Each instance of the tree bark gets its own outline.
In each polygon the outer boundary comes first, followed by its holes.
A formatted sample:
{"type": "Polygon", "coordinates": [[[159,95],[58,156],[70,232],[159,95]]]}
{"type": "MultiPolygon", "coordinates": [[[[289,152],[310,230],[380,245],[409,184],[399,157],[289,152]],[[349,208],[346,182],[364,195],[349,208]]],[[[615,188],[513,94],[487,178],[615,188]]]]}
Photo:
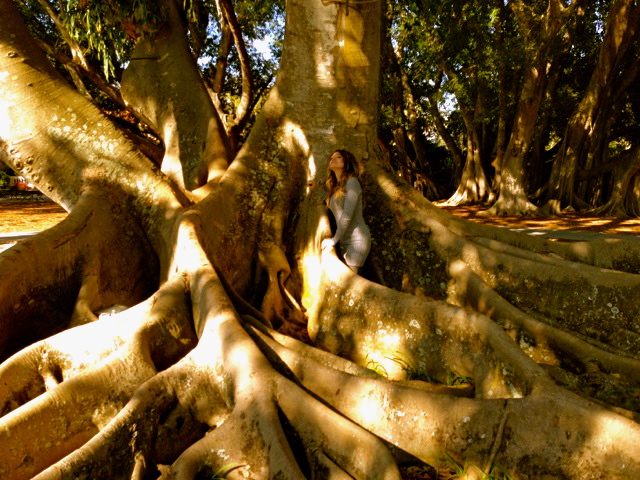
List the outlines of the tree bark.
{"type": "Polygon", "coordinates": [[[538,113],[546,90],[549,70],[557,55],[553,53],[554,45],[557,45],[559,33],[566,24],[573,12],[578,11],[580,2],[574,2],[566,7],[558,0],[548,0],[545,15],[537,16],[521,2],[512,2],[511,7],[517,19],[524,36],[525,48],[530,51],[511,133],[502,164],[498,197],[488,212],[492,214],[504,215],[513,214],[519,215],[536,214],[538,208],[529,201],[524,181],[524,162],[533,140],[538,113]]]}
{"type": "Polygon", "coordinates": [[[466,158],[459,183],[458,187],[452,196],[446,202],[447,205],[456,205],[475,204],[480,203],[487,199],[490,193],[490,189],[484,169],[482,160],[483,142],[482,136],[478,130],[478,123],[477,119],[481,116],[484,108],[482,96],[480,93],[481,87],[476,85],[478,91],[473,108],[466,106],[461,101],[461,110],[467,134],[466,137],[466,158]]]}
{"type": "Polygon", "coordinates": [[[174,0],[162,0],[162,9],[168,20],[157,33],[145,35],[139,38],[131,60],[123,75],[122,82],[123,97],[130,108],[159,134],[164,143],[165,153],[161,170],[179,185],[192,191],[222,174],[233,156],[224,126],[203,84],[194,59],[190,52],[185,33],[186,27],[180,15],[180,11],[174,0]],[[168,90],[159,95],[161,89],[168,90]]]}
{"type": "Polygon", "coordinates": [[[565,207],[575,205],[576,175],[579,168],[590,168],[587,157],[596,138],[602,138],[607,145],[609,136],[597,127],[597,123],[605,123],[610,116],[603,113],[611,110],[613,87],[618,78],[618,68],[627,51],[631,46],[640,26],[640,10],[627,0],[619,0],[614,3],[607,19],[606,31],[600,50],[597,64],[581,101],[569,122],[563,144],[553,167],[546,208],[558,213],[565,207]]]}
{"type": "Polygon", "coordinates": [[[0,126],[0,155],[19,171],[28,170],[71,214],[60,225],[0,254],[0,334],[7,352],[17,345],[9,334],[18,322],[35,322],[45,314],[62,319],[0,365],[0,479],[125,478],[193,479],[223,473],[228,478],[321,478],[401,479],[403,461],[444,468],[443,456],[471,472],[533,478],[541,472],[551,477],[620,479],[640,477],[640,427],[634,416],[639,408],[623,403],[640,391],[640,360],[604,345],[621,332],[637,333],[640,246],[629,240],[562,243],[470,223],[447,215],[379,164],[375,148],[377,111],[381,7],[379,2],[322,3],[309,0],[288,3],[287,32],[280,75],[248,139],[231,164],[198,203],[143,156],[83,97],[64,83],[33,44],[11,0],[0,1],[0,70],[13,80],[0,84],[6,122],[0,126]],[[364,158],[367,215],[375,241],[372,255],[390,288],[356,275],[330,250],[320,250],[321,240],[331,235],[321,190],[329,152],[342,145],[364,158]],[[569,391],[577,382],[602,381],[592,400],[569,391]],[[302,324],[316,345],[304,344],[288,335],[302,324]],[[99,316],[108,300],[120,305],[118,313],[99,316]],[[46,271],[35,271],[31,259],[44,263],[46,271]],[[73,316],[81,325],[66,327],[73,316]]]}

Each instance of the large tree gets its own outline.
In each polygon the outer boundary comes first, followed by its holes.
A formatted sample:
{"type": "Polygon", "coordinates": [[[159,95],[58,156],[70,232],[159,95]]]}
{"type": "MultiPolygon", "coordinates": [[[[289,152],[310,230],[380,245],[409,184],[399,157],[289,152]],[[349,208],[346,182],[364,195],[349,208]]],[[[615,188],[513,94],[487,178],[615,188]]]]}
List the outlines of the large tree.
{"type": "Polygon", "coordinates": [[[582,1],[574,0],[567,5],[561,0],[547,0],[549,1],[528,3],[515,1],[510,4],[522,32],[525,53],[524,73],[510,136],[502,159],[497,197],[489,212],[501,214],[526,214],[537,211],[537,207],[528,201],[524,169],[525,159],[532,145],[539,113],[547,88],[552,70],[558,68],[557,64],[562,50],[560,35],[572,17],[583,10],[582,1]]]}
{"type": "MultiPolygon", "coordinates": [[[[638,18],[636,3],[623,0],[574,1],[546,0],[505,2],[501,1],[438,2],[425,0],[398,3],[395,21],[394,44],[401,53],[400,69],[409,72],[404,104],[396,105],[395,112],[423,111],[421,139],[438,137],[441,145],[446,146],[455,169],[457,189],[447,202],[454,204],[482,203],[492,206],[490,213],[501,214],[560,213],[563,208],[588,208],[611,214],[634,214],[639,210],[636,189],[638,167],[634,148],[638,141],[636,94],[638,69],[638,18]]],[[[410,151],[413,141],[396,141],[397,149],[410,151]]]]}
{"type": "Polygon", "coordinates": [[[465,468],[470,478],[491,472],[517,478],[634,478],[640,476],[638,321],[639,245],[625,238],[564,243],[464,222],[437,209],[387,168],[376,149],[382,6],[376,1],[325,2],[294,0],[287,2],[285,43],[278,78],[241,149],[226,160],[225,134],[197,73],[187,42],[167,41],[187,34],[180,4],[162,1],[155,27],[140,37],[122,84],[125,100],[164,142],[162,165],[158,167],[94,105],[60,76],[39,48],[10,0],[0,0],[0,157],[69,211],[64,222],[0,254],[0,344],[5,360],[0,367],[0,478],[198,478],[218,472],[229,478],[401,478],[400,467],[408,463],[465,468]],[[328,152],[343,145],[364,160],[367,214],[374,240],[370,262],[358,277],[332,252],[318,248],[332,227],[323,207],[322,186],[328,152]]]}
{"type": "Polygon", "coordinates": [[[585,93],[569,121],[560,151],[554,164],[547,196],[549,208],[557,212],[568,206],[580,206],[589,203],[579,198],[577,190],[580,183],[576,177],[580,168],[587,171],[609,164],[604,170],[614,172],[613,192],[601,210],[624,216],[627,212],[624,205],[631,178],[638,172],[638,146],[633,142],[634,147],[619,156],[625,160],[614,162],[610,161],[609,145],[618,139],[619,133],[613,127],[617,114],[616,109],[621,110],[628,88],[637,81],[640,66],[634,46],[640,31],[640,7],[627,0],[618,0],[611,5],[604,36],[597,61],[585,93]]]}

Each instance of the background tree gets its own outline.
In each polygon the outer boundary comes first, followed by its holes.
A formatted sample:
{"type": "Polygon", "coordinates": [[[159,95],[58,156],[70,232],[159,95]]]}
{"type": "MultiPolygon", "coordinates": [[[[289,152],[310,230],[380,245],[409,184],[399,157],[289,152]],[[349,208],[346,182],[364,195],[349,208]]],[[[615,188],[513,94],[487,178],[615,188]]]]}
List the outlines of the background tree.
{"type": "Polygon", "coordinates": [[[480,202],[487,199],[490,192],[484,168],[489,164],[491,136],[485,127],[489,115],[486,95],[489,93],[488,58],[492,51],[487,45],[490,36],[484,30],[491,28],[489,17],[492,10],[485,2],[469,2],[462,4],[435,2],[408,2],[408,6],[399,7],[400,11],[410,10],[412,14],[396,15],[397,33],[394,38],[397,44],[397,50],[402,52],[402,69],[406,77],[405,95],[416,100],[421,99],[423,115],[432,118],[433,125],[451,153],[458,187],[450,200],[451,204],[480,202]],[[442,108],[451,109],[450,101],[454,99],[458,115],[446,115],[460,120],[460,127],[466,132],[463,138],[455,135],[456,126],[450,121],[448,126],[443,117],[442,108]]]}
{"type": "MultiPolygon", "coordinates": [[[[223,163],[215,152],[227,152],[226,131],[193,55],[202,41],[187,41],[193,18],[181,3],[161,2],[141,20],[117,2],[108,5],[135,41],[121,82],[133,115],[144,116],[161,152],[160,165],[143,154],[136,143],[51,65],[11,0],[0,0],[0,158],[30,178],[70,213],[64,222],[0,254],[0,343],[4,360],[0,367],[0,478],[198,478],[216,473],[232,478],[401,478],[404,466],[416,463],[424,469],[464,467],[468,476],[507,475],[511,477],[626,478],[640,477],[638,324],[638,243],[628,238],[563,243],[465,222],[439,210],[389,168],[378,147],[381,3],[292,1],[286,5],[286,28],[278,76],[240,149],[223,163]],[[318,249],[322,239],[331,235],[322,190],[328,154],[339,145],[354,151],[365,163],[366,214],[374,239],[370,262],[357,277],[331,252],[318,249]]],[[[103,2],[78,5],[103,13],[103,2]]]]}
{"type": "MultiPolygon", "coordinates": [[[[638,69],[635,52],[630,55],[637,40],[638,28],[640,24],[640,11],[632,2],[616,1],[612,6],[607,18],[604,37],[599,52],[597,64],[592,73],[590,82],[569,122],[550,180],[551,190],[548,195],[549,201],[556,211],[560,211],[563,207],[588,205],[590,203],[575,197],[581,183],[575,178],[579,167],[588,170],[609,163],[610,156],[609,146],[612,142],[617,141],[616,130],[612,129],[616,116],[615,110],[622,107],[621,103],[626,102],[627,89],[637,80],[638,69]]],[[[637,172],[637,158],[634,149],[624,154],[628,158],[623,167],[621,161],[616,163],[622,167],[619,174],[614,176],[613,182],[618,186],[606,205],[600,210],[625,215],[623,204],[630,178],[637,172]]]]}
{"type": "MultiPolygon", "coordinates": [[[[393,40],[402,52],[402,65],[413,93],[412,100],[422,114],[423,136],[433,138],[448,149],[454,173],[454,194],[448,200],[449,204],[482,203],[493,207],[491,213],[537,213],[537,207],[546,206],[542,213],[559,213],[562,208],[598,209],[604,213],[627,214],[634,211],[637,200],[633,189],[635,168],[630,160],[636,139],[635,120],[631,90],[635,84],[637,48],[634,7],[622,2],[498,2],[491,4],[480,2],[451,5],[447,2],[405,2],[398,9],[406,14],[394,16],[398,28],[393,40]],[[566,148],[581,155],[582,160],[574,162],[564,157],[566,148]],[[583,142],[581,132],[590,132],[589,148],[583,142]],[[578,142],[569,148],[568,141],[578,142]]],[[[434,165],[431,170],[437,171],[442,165],[434,165]]]]}

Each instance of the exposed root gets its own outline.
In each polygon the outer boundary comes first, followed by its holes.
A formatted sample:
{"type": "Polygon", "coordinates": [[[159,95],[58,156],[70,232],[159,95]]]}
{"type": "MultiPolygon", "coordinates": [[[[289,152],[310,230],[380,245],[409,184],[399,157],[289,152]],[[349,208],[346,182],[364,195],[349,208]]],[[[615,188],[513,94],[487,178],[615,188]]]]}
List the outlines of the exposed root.
{"type": "MultiPolygon", "coordinates": [[[[349,472],[349,478],[399,478],[395,463],[389,452],[374,436],[322,405],[298,386],[278,374],[257,355],[255,364],[249,359],[244,369],[236,371],[233,380],[236,385],[233,395],[233,412],[212,429],[205,437],[188,448],[164,474],[162,478],[178,480],[192,479],[202,475],[228,470],[227,478],[307,478],[321,466],[335,472],[349,472]],[[244,380],[245,375],[251,377],[251,381],[244,380]]],[[[246,350],[250,345],[240,337],[226,348],[246,350]]],[[[232,329],[238,328],[228,323],[232,329]]]]}
{"type": "Polygon", "coordinates": [[[1,442],[4,449],[0,465],[1,478],[28,479],[77,448],[98,432],[126,403],[139,385],[155,374],[155,369],[143,360],[145,356],[141,349],[139,337],[136,344],[131,345],[100,368],[94,369],[65,382],[55,389],[38,397],[27,405],[11,412],[0,419],[1,442]],[[34,428],[39,432],[36,437],[29,434],[34,428]],[[116,386],[111,379],[118,379],[116,386]]]}
{"type": "MultiPolygon", "coordinates": [[[[22,350],[0,365],[0,396],[3,402],[0,413],[5,414],[26,403],[44,392],[52,389],[62,382],[70,379],[87,369],[99,363],[123,345],[127,337],[134,334],[140,325],[131,321],[135,312],[131,311],[121,315],[117,318],[101,321],[71,329],[22,350]]],[[[144,314],[144,309],[138,308],[133,310],[144,314]]]]}
{"type": "Polygon", "coordinates": [[[516,328],[522,331],[532,340],[535,345],[550,347],[579,361],[584,368],[594,362],[601,366],[606,372],[621,374],[635,382],[640,383],[640,361],[630,358],[610,353],[580,339],[574,335],[539,321],[523,312],[512,305],[485,284],[461,262],[452,265],[451,271],[457,282],[457,292],[460,300],[464,299],[464,305],[471,307],[491,317],[509,329],[516,328]]]}
{"type": "Polygon", "coordinates": [[[172,466],[170,472],[162,478],[177,480],[191,480],[201,474],[211,474],[233,467],[237,468],[228,472],[229,478],[244,478],[249,474],[250,478],[265,479],[277,477],[284,478],[305,478],[301,471],[289,446],[284,432],[281,428],[277,410],[274,403],[264,394],[249,402],[243,401],[236,404],[234,411],[224,422],[184,452],[172,466]]]}
{"type": "Polygon", "coordinates": [[[494,216],[504,216],[508,215],[527,216],[535,216],[540,215],[539,208],[533,204],[529,202],[527,198],[523,195],[510,194],[506,195],[501,192],[496,200],[493,204],[486,212],[487,215],[494,216]]]}
{"type": "Polygon", "coordinates": [[[624,200],[617,196],[613,196],[608,202],[592,210],[595,215],[604,216],[614,217],[623,219],[629,217],[629,214],[626,210],[624,204],[624,200]]]}
{"type": "Polygon", "coordinates": [[[56,333],[69,326],[69,318],[76,325],[96,320],[95,311],[116,303],[134,305],[146,298],[157,286],[156,266],[147,243],[138,228],[128,227],[128,219],[114,218],[113,213],[101,207],[97,208],[105,199],[87,193],[81,197],[74,209],[60,224],[0,254],[0,290],[7,293],[0,304],[0,359],[24,346],[56,333]]]}
{"type": "Polygon", "coordinates": [[[338,466],[353,478],[374,479],[400,479],[396,463],[387,448],[373,435],[314,399],[297,387],[282,379],[279,383],[278,404],[288,420],[298,433],[307,452],[311,453],[310,465],[316,466],[330,459],[334,465],[338,466]]]}
{"type": "Polygon", "coordinates": [[[605,268],[634,273],[638,271],[638,259],[640,255],[640,242],[635,238],[627,236],[621,236],[614,240],[610,238],[597,238],[586,241],[556,242],[538,236],[524,235],[520,232],[471,222],[453,215],[443,210],[424,205],[426,209],[424,214],[419,216],[420,223],[431,226],[434,220],[438,223],[446,225],[449,231],[458,236],[487,244],[493,240],[498,241],[491,243],[491,249],[501,244],[503,249],[508,245],[515,248],[509,252],[520,251],[519,255],[527,255],[526,251],[543,254],[541,258],[550,256],[601,268],[605,268]]]}
{"type": "Polygon", "coordinates": [[[131,472],[131,478],[139,477],[143,475],[150,457],[152,455],[156,431],[161,415],[171,403],[171,397],[158,390],[141,388],[137,390],[136,394],[100,432],[63,459],[47,468],[33,478],[39,480],[61,480],[67,478],[116,478],[126,471],[131,472]],[[143,415],[133,413],[142,396],[144,400],[152,399],[154,408],[146,409],[143,415]]]}
{"type": "Polygon", "coordinates": [[[286,321],[302,324],[304,316],[302,309],[298,303],[286,289],[284,284],[291,274],[291,270],[285,255],[281,248],[274,244],[269,244],[268,246],[259,249],[259,263],[258,268],[265,273],[268,281],[265,294],[262,299],[260,311],[270,322],[273,325],[279,326],[286,321]]]}
{"type": "Polygon", "coordinates": [[[501,448],[504,436],[505,426],[507,420],[509,415],[507,411],[504,412],[494,439],[490,455],[485,465],[484,472],[490,472],[494,465],[495,459],[498,453],[501,448]]]}
{"type": "Polygon", "coordinates": [[[488,400],[453,398],[447,395],[434,395],[379,378],[365,378],[348,374],[320,364],[272,341],[267,342],[274,349],[303,385],[346,416],[387,441],[431,465],[438,465],[441,455],[445,451],[458,462],[483,467],[486,473],[493,466],[509,466],[507,473],[515,477],[535,477],[541,470],[560,477],[588,478],[593,469],[599,472],[608,471],[606,478],[631,478],[640,472],[640,464],[636,459],[639,448],[635,439],[640,433],[640,425],[596,406],[550,384],[523,399],[488,400]],[[567,465],[562,459],[563,447],[579,453],[586,464],[582,469],[567,465]],[[586,414],[605,423],[596,425],[583,422],[586,414]],[[419,434],[407,436],[404,432],[409,428],[419,434]],[[598,430],[607,427],[606,437],[598,430]],[[514,443],[514,435],[523,437],[514,443]],[[382,418],[377,412],[385,412],[382,418]],[[615,458],[615,465],[609,464],[615,458]]]}
{"type": "Polygon", "coordinates": [[[339,261],[326,254],[323,258],[325,267],[323,291],[316,293],[317,301],[324,305],[321,318],[310,314],[310,331],[315,341],[329,350],[370,368],[381,367],[391,379],[406,379],[410,372],[420,372],[445,384],[449,375],[468,376],[473,379],[476,397],[511,397],[517,392],[525,396],[542,377],[546,377],[536,365],[530,361],[500,327],[485,317],[442,302],[431,301],[404,294],[373,284],[359,277],[339,277],[328,274],[337,270],[335,263],[339,261]],[[384,320],[394,318],[393,324],[384,320]]]}
{"type": "MultiPolygon", "coordinates": [[[[491,288],[521,310],[534,311],[560,325],[566,330],[587,332],[591,330],[599,332],[601,342],[621,328],[634,332],[634,319],[639,309],[633,299],[640,277],[612,269],[623,263],[629,271],[636,272],[637,259],[640,255],[640,242],[609,240],[564,244],[534,238],[504,229],[479,225],[460,219],[451,221],[451,216],[432,207],[418,213],[419,208],[402,209],[398,213],[405,225],[411,223],[412,230],[425,232],[416,239],[423,242],[420,249],[434,254],[434,261],[445,266],[439,273],[449,279],[451,274],[448,270],[454,262],[462,261],[491,288]]],[[[398,191],[394,185],[384,185],[388,190],[416,202],[416,207],[426,206],[427,202],[418,198],[411,192],[398,191]]],[[[457,302],[456,284],[449,284],[447,292],[451,301],[457,302]]]]}
{"type": "Polygon", "coordinates": [[[197,375],[198,365],[194,364],[192,356],[188,356],[173,367],[153,377],[139,388],[124,408],[94,437],[67,457],[35,477],[39,480],[53,480],[82,477],[89,478],[117,478],[129,474],[133,477],[142,467],[153,472],[158,464],[171,463],[183,451],[202,437],[208,427],[205,420],[209,422],[228,415],[215,384],[210,382],[211,377],[197,375]],[[116,456],[119,462],[113,462],[116,456]]]}
{"type": "Polygon", "coordinates": [[[19,372],[20,376],[8,385],[9,407],[30,395],[36,395],[34,399],[0,418],[0,431],[2,436],[3,454],[0,458],[0,479],[9,471],[12,479],[29,478],[76,449],[87,441],[109,422],[128,401],[139,386],[155,375],[158,369],[176,361],[191,347],[193,336],[188,325],[181,323],[185,315],[184,285],[168,284],[146,305],[121,313],[119,321],[100,321],[70,330],[51,340],[51,344],[55,349],[49,357],[46,343],[36,346],[25,355],[19,354],[3,370],[4,376],[19,372]],[[42,370],[55,371],[58,384],[48,392],[38,380],[42,370]],[[98,335],[92,345],[77,339],[88,332],[98,335]],[[39,426],[41,431],[35,439],[28,433],[39,426]],[[134,314],[139,314],[140,322],[131,321],[134,314]],[[35,391],[29,390],[33,384],[42,386],[35,391]],[[81,356],[88,349],[90,356],[81,356]],[[118,336],[125,332],[124,340],[118,336]],[[51,429],[50,424],[59,426],[51,429]]]}

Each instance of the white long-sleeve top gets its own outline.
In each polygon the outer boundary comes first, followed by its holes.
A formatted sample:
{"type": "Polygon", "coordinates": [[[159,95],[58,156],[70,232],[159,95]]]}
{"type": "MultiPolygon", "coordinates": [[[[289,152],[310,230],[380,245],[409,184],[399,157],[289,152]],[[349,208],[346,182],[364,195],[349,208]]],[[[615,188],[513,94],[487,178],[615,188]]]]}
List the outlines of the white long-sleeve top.
{"type": "Polygon", "coordinates": [[[332,239],[335,245],[339,243],[347,264],[357,266],[362,266],[370,250],[370,232],[363,217],[362,189],[357,177],[350,177],[345,184],[343,195],[335,194],[330,197],[329,206],[336,220],[336,231],[332,239]]]}

